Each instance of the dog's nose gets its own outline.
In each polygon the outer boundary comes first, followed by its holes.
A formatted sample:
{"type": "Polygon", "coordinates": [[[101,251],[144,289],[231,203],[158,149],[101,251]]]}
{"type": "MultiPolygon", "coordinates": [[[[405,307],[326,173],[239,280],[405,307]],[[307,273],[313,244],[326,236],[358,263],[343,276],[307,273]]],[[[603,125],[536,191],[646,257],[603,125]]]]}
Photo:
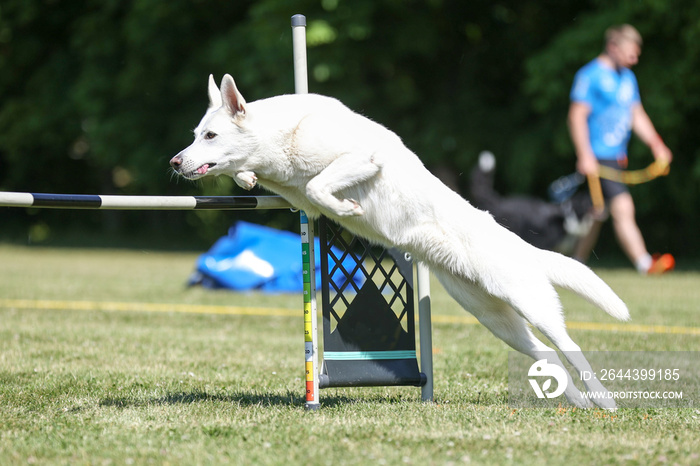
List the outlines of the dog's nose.
{"type": "Polygon", "coordinates": [[[179,154],[175,156],[170,160],[170,164],[173,169],[178,170],[181,166],[183,162],[182,158],[179,154]]]}

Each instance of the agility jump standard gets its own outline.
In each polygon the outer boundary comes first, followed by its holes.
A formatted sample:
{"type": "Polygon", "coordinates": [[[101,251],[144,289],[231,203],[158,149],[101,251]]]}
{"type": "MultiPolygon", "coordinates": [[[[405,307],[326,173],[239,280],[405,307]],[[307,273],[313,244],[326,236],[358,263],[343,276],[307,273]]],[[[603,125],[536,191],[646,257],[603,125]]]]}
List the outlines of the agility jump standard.
{"type": "MultiPolygon", "coordinates": [[[[421,371],[416,361],[413,295],[413,263],[399,253],[384,250],[378,255],[373,254],[371,245],[357,237],[349,244],[342,241],[342,231],[334,231],[326,219],[320,218],[323,307],[324,365],[319,367],[315,273],[305,273],[304,296],[306,376],[306,408],[313,411],[319,407],[319,389],[324,387],[407,385],[421,386],[422,401],[432,401],[433,395],[431,312],[428,269],[419,262],[416,267],[420,330],[421,371]],[[347,280],[344,285],[333,283],[331,269],[339,269],[348,277],[359,273],[366,278],[365,286],[348,291],[355,296],[351,298],[344,297],[345,285],[353,281],[347,280]],[[376,332],[385,332],[381,336],[369,334],[365,325],[352,325],[364,317],[373,320],[376,332]],[[344,257],[350,257],[357,263],[352,271],[345,271],[341,263],[344,257]],[[333,257],[330,246],[343,247],[343,258],[333,257]],[[382,266],[385,261],[392,264],[388,273],[382,266]],[[357,248],[365,250],[361,255],[352,252],[357,248]],[[367,268],[365,261],[374,262],[374,266],[367,268]],[[392,341],[387,342],[387,335],[392,335],[392,341]],[[365,314],[370,307],[371,315],[365,314]]],[[[308,81],[306,47],[306,17],[298,14],[291,17],[295,91],[299,95],[308,93],[308,81]]],[[[309,258],[314,256],[314,226],[301,211],[301,230],[305,267],[309,258]]]]}
{"type": "MultiPolygon", "coordinates": [[[[419,262],[416,266],[421,360],[421,371],[417,366],[413,317],[413,266],[408,258],[391,259],[399,254],[383,251],[376,255],[368,243],[356,236],[346,247],[341,259],[331,264],[328,260],[333,243],[342,239],[342,232],[333,230],[326,219],[321,219],[323,232],[331,231],[321,240],[322,273],[324,301],[328,308],[324,310],[324,344],[340,344],[339,351],[325,351],[323,372],[319,364],[315,276],[314,225],[302,210],[300,218],[303,270],[306,392],[306,409],[313,410],[320,408],[319,388],[348,386],[421,385],[421,400],[432,401],[433,395],[432,341],[429,270],[419,262]],[[389,327],[375,327],[376,332],[389,328],[392,333],[381,336],[383,347],[379,350],[362,348],[367,340],[367,325],[363,324],[361,329],[348,328],[358,315],[356,309],[373,312],[372,317],[388,323],[389,327]],[[350,276],[356,273],[364,274],[367,286],[350,290],[352,298],[343,295],[346,285],[335,283],[330,278],[332,268],[342,267],[342,259],[347,256],[353,257],[357,265],[351,270],[343,272],[350,276]],[[395,331],[402,334],[402,341],[386,342],[395,331]],[[345,312],[332,308],[337,303],[348,306],[345,312]],[[399,273],[403,277],[397,285],[391,277],[399,273]],[[353,252],[360,244],[366,251],[359,255],[353,252]],[[363,262],[374,260],[374,266],[369,271],[363,262]],[[382,266],[386,262],[393,264],[388,272],[382,266]],[[379,288],[372,280],[378,276],[379,288]],[[410,350],[393,350],[400,347],[410,350]],[[332,329],[332,319],[337,327],[332,329]]],[[[101,195],[0,192],[0,207],[112,210],[246,210],[295,209],[280,196],[147,196],[101,195]]],[[[306,22],[304,15],[294,15],[292,19],[296,93],[307,93],[305,30],[306,22]]],[[[376,343],[370,339],[370,347],[376,343]]]]}

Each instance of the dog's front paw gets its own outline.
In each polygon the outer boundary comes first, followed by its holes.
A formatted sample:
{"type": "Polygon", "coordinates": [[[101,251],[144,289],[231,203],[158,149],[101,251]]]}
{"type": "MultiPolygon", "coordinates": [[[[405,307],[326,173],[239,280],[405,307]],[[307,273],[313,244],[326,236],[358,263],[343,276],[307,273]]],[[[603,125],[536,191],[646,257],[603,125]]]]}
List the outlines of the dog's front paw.
{"type": "Polygon", "coordinates": [[[360,216],[364,214],[364,211],[360,205],[356,200],[352,199],[343,199],[341,202],[341,207],[336,213],[340,216],[360,216]]]}
{"type": "Polygon", "coordinates": [[[239,172],[234,176],[234,180],[238,186],[242,187],[243,189],[250,190],[256,186],[257,182],[257,177],[254,172],[248,171],[243,172],[239,172]]]}

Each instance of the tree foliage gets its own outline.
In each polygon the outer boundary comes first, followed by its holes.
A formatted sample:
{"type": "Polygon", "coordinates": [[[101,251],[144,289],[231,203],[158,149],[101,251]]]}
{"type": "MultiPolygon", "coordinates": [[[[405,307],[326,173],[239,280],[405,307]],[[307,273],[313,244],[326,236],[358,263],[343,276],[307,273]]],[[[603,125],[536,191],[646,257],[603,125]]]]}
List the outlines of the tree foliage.
{"type": "MultiPolygon", "coordinates": [[[[167,160],[191,141],[191,131],[206,107],[206,76],[232,73],[248,101],[293,91],[290,16],[298,12],[307,15],[310,91],[332,96],[397,132],[428,166],[461,190],[480,150],[493,150],[498,158],[498,188],[503,192],[543,196],[548,182],[574,170],[574,157],[565,124],[569,88],[576,70],[601,51],[603,30],[612,23],[629,22],[638,27],[646,42],[637,72],[646,109],[676,156],[671,177],[636,189],[640,219],[660,242],[680,241],[684,249],[696,249],[691,233],[698,228],[700,161],[694,129],[698,120],[700,23],[696,22],[700,6],[680,0],[643,0],[562,2],[555,0],[458,1],[454,0],[306,0],[300,1],[130,0],[4,0],[0,12],[0,190],[85,193],[228,194],[237,191],[226,179],[190,184],[171,178],[167,160]]],[[[210,237],[218,236],[232,215],[210,212],[187,214],[185,229],[205,230],[210,237]]],[[[631,154],[641,167],[651,161],[647,148],[633,143],[631,154]]],[[[23,222],[23,215],[3,212],[3,218],[23,222]]]]}

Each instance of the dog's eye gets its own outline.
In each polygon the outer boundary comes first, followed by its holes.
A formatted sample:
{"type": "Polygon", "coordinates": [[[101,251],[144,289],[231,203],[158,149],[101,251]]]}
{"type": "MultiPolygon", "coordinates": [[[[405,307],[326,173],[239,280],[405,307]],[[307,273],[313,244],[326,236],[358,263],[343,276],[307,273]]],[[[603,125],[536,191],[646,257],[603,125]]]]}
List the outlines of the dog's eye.
{"type": "Polygon", "coordinates": [[[209,132],[205,133],[204,138],[209,140],[214,138],[218,135],[217,134],[211,131],[207,131],[209,132]]]}

